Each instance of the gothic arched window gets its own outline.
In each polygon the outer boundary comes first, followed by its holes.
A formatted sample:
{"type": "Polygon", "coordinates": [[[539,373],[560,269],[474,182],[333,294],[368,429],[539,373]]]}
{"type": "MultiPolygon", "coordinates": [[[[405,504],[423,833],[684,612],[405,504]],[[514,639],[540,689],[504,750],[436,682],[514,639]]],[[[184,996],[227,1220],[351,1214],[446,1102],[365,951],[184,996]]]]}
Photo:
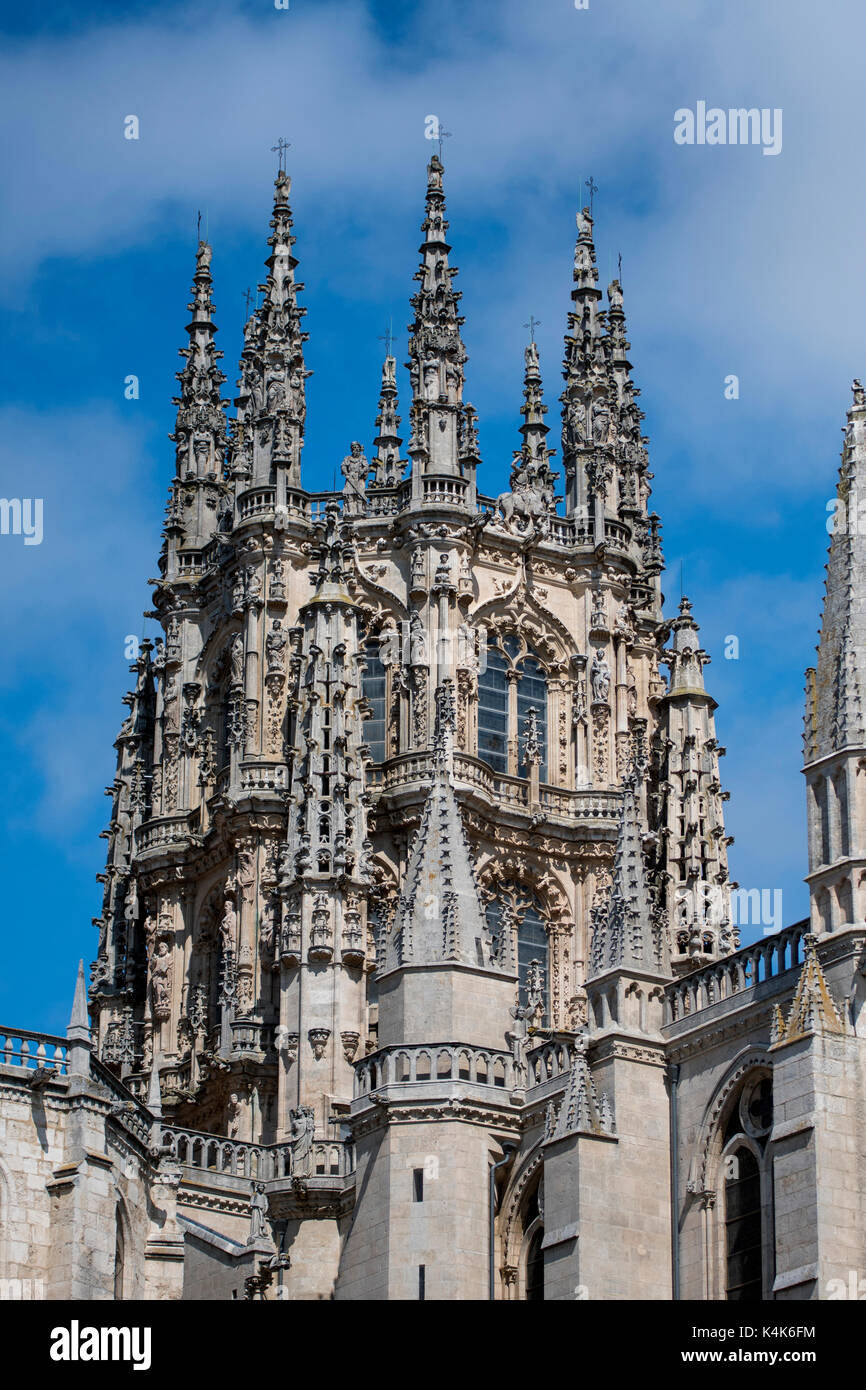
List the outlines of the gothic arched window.
{"type": "Polygon", "coordinates": [[[509,706],[509,696],[507,676],[508,661],[497,647],[488,647],[486,655],[486,669],[480,672],[478,680],[478,756],[488,762],[495,772],[508,773],[509,706]]]}
{"type": "Polygon", "coordinates": [[[538,1226],[531,1239],[527,1250],[525,1279],[526,1301],[542,1301],[544,1297],[544,1259],[542,1246],[544,1234],[544,1227],[538,1226]]]}
{"type": "Polygon", "coordinates": [[[478,756],[489,764],[494,772],[515,776],[529,777],[526,742],[531,710],[535,711],[535,730],[538,746],[539,780],[547,781],[547,680],[544,668],[519,635],[509,634],[503,638],[489,642],[478,678],[478,756]]]}
{"type": "Polygon", "coordinates": [[[753,1075],[742,1088],[725,1124],[722,1159],[724,1206],[722,1217],[724,1232],[724,1277],[726,1299],[733,1301],[759,1301],[764,1298],[773,1246],[770,1175],[766,1150],[773,1121],[772,1081],[768,1074],[753,1075]]]}
{"type": "Polygon", "coordinates": [[[115,1231],[115,1251],[113,1292],[115,1300],[120,1300],[124,1299],[125,1260],[126,1246],[123,1225],[119,1202],[116,1208],[115,1231]]]}
{"type": "Polygon", "coordinates": [[[380,658],[378,638],[368,640],[364,647],[364,660],[365,668],[362,680],[362,694],[372,710],[372,716],[365,720],[363,726],[363,738],[370,748],[373,761],[379,763],[384,761],[386,754],[386,669],[380,658]]]}
{"type": "Polygon", "coordinates": [[[530,994],[539,991],[542,1008],[541,1026],[547,1026],[549,1021],[549,991],[550,957],[549,941],[542,906],[537,896],[515,883],[505,883],[499,888],[498,895],[487,904],[486,913],[487,923],[496,944],[497,957],[501,960],[510,958],[517,965],[519,1002],[523,1006],[531,1003],[530,994]],[[503,940],[505,933],[510,933],[510,942],[503,940]]]}

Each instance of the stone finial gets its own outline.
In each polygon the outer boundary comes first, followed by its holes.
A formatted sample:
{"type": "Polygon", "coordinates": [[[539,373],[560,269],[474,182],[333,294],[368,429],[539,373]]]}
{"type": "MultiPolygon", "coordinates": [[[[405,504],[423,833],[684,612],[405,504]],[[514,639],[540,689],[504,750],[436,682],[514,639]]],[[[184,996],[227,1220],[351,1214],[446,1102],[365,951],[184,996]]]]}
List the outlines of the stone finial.
{"type": "Polygon", "coordinates": [[[614,861],[613,885],[608,905],[594,911],[589,977],[594,978],[616,968],[630,968],[653,973],[668,973],[667,946],[661,931],[644,858],[643,843],[645,837],[640,822],[637,790],[639,781],[637,769],[634,765],[623,783],[623,802],[614,861]]]}
{"type": "Polygon", "coordinates": [[[773,1023],[771,1046],[776,1049],[811,1033],[842,1034],[846,1031],[842,1016],[829,990],[817,953],[818,938],[810,933],[803,937],[804,960],[787,1019],[783,1024],[780,1009],[773,1023]]]}
{"type": "Polygon", "coordinates": [[[579,1035],[574,1044],[568,1080],[552,1137],[558,1139],[574,1133],[585,1132],[600,1134],[613,1132],[613,1112],[609,1098],[605,1095],[600,1101],[587,1058],[587,1040],[585,1035],[579,1035]]]}
{"type": "Polygon", "coordinates": [[[70,1019],[66,1032],[68,1047],[68,1068],[70,1073],[76,1075],[89,1075],[92,1046],[87,1001],[86,983],[83,960],[80,960],[78,970],[70,1019]]]}

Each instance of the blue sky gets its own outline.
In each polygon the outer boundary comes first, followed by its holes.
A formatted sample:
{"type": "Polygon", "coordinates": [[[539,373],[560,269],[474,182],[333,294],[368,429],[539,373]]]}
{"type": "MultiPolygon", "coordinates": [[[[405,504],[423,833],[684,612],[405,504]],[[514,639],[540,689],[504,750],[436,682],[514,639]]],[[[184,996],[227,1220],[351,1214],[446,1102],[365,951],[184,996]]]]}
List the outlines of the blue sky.
{"type": "Polygon", "coordinates": [[[3,911],[0,1020],[34,1028],[64,1028],[78,958],[93,959],[108,800],[127,674],[123,638],[142,629],[172,463],[172,406],[200,209],[214,248],[215,299],[229,395],[236,379],[245,289],[262,279],[277,136],[289,138],[295,227],[310,339],[305,483],[328,487],[351,439],[373,440],[383,333],[391,316],[402,364],[423,204],[426,115],[444,121],[447,201],[469,354],[466,394],[479,411],[484,492],[505,487],[519,420],[524,324],[535,314],[554,445],[576,212],[593,175],[599,274],[606,284],[620,254],[632,358],[650,441],[655,507],[664,521],[669,612],[679,598],[680,563],[711,662],[705,674],[718,708],[733,876],[744,886],[782,890],[786,923],[805,916],[805,814],[800,770],[803,670],[813,660],[827,542],[826,503],[832,496],[851,377],[865,372],[861,67],[866,24],[860,5],[741,0],[595,0],[582,12],[569,0],[447,0],[434,4],[314,0],[162,5],[50,4],[16,10],[5,0],[0,89],[7,140],[0,154],[5,213],[0,230],[0,329],[4,367],[0,405],[0,495],[44,498],[44,543],[0,536],[3,659],[0,675],[3,911]],[[697,104],[783,109],[783,152],[766,158],[758,147],[676,146],[673,112],[697,104]],[[122,138],[126,115],[139,116],[140,140],[122,138]],[[124,400],[126,375],[140,377],[140,399],[124,400]],[[726,635],[739,637],[739,660],[724,660],[726,635]],[[739,400],[724,399],[727,374],[739,376],[739,400]]]}

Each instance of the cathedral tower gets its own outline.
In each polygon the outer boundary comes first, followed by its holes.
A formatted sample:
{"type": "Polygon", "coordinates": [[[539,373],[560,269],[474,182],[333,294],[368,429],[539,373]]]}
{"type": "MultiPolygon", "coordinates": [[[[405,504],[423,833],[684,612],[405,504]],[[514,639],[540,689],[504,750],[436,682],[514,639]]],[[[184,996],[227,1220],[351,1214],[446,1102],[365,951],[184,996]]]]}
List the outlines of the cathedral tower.
{"type": "Polygon", "coordinates": [[[819,934],[862,922],[866,913],[866,695],[866,394],[858,381],[853,382],[853,404],[849,407],[832,527],[817,668],[807,669],[804,752],[808,805],[809,872],[812,930],[819,934]]]}

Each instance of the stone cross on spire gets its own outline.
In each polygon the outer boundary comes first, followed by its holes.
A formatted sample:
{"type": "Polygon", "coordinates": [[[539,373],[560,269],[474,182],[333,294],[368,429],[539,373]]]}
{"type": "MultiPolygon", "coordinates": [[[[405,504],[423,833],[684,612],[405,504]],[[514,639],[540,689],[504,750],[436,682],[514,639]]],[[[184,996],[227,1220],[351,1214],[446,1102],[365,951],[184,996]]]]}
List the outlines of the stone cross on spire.
{"type": "Polygon", "coordinates": [[[272,152],[278,153],[278,172],[283,172],[285,169],[285,153],[291,146],[291,142],[286,141],[283,137],[280,137],[275,145],[270,148],[272,152]]]}

